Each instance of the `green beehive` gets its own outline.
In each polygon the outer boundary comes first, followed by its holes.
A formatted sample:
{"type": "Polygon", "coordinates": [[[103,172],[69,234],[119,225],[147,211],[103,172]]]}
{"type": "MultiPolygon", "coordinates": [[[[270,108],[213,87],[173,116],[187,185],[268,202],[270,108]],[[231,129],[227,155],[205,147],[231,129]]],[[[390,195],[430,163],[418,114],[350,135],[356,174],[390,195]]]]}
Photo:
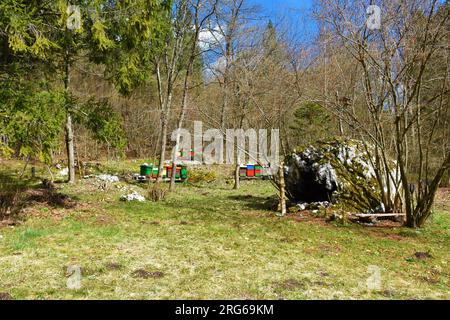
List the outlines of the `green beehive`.
{"type": "Polygon", "coordinates": [[[187,179],[188,177],[188,172],[187,167],[186,165],[182,165],[181,168],[180,173],[181,171],[180,177],[181,175],[181,179],[187,179]]]}
{"type": "Polygon", "coordinates": [[[255,177],[261,177],[262,175],[262,166],[258,165],[256,165],[255,168],[255,177]]]}
{"type": "Polygon", "coordinates": [[[146,165],[141,165],[140,168],[140,175],[143,176],[150,176],[152,173],[152,166],[146,165]]]}

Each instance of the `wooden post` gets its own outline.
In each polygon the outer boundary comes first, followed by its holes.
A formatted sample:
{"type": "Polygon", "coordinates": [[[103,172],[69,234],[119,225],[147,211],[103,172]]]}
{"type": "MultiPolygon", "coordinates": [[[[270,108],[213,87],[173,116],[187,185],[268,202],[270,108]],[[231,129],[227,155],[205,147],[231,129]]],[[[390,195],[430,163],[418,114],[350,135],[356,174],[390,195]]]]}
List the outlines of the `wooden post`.
{"type": "Polygon", "coordinates": [[[281,161],[279,171],[279,178],[280,192],[280,196],[279,194],[280,200],[281,216],[287,215],[286,214],[286,199],[285,188],[284,169],[284,163],[285,162],[281,161]]]}

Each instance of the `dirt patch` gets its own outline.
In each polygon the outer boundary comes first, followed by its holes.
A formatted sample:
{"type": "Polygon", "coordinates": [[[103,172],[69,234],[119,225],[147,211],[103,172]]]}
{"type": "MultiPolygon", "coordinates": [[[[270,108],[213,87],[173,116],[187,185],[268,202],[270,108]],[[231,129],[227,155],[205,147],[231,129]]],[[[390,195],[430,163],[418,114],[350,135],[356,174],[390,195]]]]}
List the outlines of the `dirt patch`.
{"type": "Polygon", "coordinates": [[[286,290],[290,291],[302,288],[306,287],[304,286],[306,285],[302,282],[296,279],[288,279],[286,280],[273,283],[274,289],[282,290],[286,290]]]}
{"type": "Polygon", "coordinates": [[[285,237],[282,237],[277,240],[283,243],[294,243],[298,241],[299,239],[295,237],[289,236],[285,237]]]}
{"type": "Polygon", "coordinates": [[[387,290],[383,290],[379,292],[382,296],[389,298],[391,298],[395,296],[396,292],[394,290],[386,289],[387,290]]]}
{"type": "Polygon", "coordinates": [[[426,276],[422,276],[418,278],[420,279],[420,280],[429,284],[434,285],[438,284],[439,282],[439,278],[426,276]]]}
{"type": "Polygon", "coordinates": [[[318,249],[319,252],[330,253],[330,254],[332,253],[337,254],[335,253],[339,253],[343,250],[337,245],[331,245],[323,244],[318,247],[319,251],[318,249]]]}
{"type": "Polygon", "coordinates": [[[146,219],[141,219],[140,222],[141,224],[146,225],[152,225],[157,226],[161,225],[161,222],[159,221],[150,221],[146,219]]]}
{"type": "Polygon", "coordinates": [[[163,272],[159,271],[155,271],[151,272],[144,269],[137,269],[139,270],[135,270],[132,274],[133,277],[138,278],[147,279],[151,278],[156,279],[164,277],[165,275],[163,272]]]}
{"type": "Polygon", "coordinates": [[[325,220],[327,219],[326,218],[315,215],[310,211],[309,210],[305,210],[295,214],[287,216],[288,219],[291,220],[298,222],[305,222],[317,224],[328,227],[333,226],[325,220]]]}
{"type": "Polygon", "coordinates": [[[12,296],[8,293],[4,292],[0,292],[0,300],[13,300],[12,296]]]}
{"type": "Polygon", "coordinates": [[[323,271],[318,271],[317,274],[322,277],[328,277],[331,275],[327,272],[323,271]]]}
{"type": "Polygon", "coordinates": [[[109,262],[111,263],[108,263],[104,266],[109,270],[118,270],[122,269],[123,266],[121,264],[113,262],[109,262]]]}
{"type": "Polygon", "coordinates": [[[17,226],[22,224],[22,222],[18,220],[7,219],[5,220],[0,221],[0,228],[4,227],[8,227],[17,226]]]}
{"type": "Polygon", "coordinates": [[[25,199],[27,203],[39,203],[46,204],[52,207],[57,207],[69,209],[76,207],[76,201],[72,199],[68,196],[57,192],[53,190],[43,189],[31,189],[25,192],[25,199]]]}
{"type": "Polygon", "coordinates": [[[98,225],[104,226],[105,225],[109,225],[114,223],[114,219],[110,216],[105,215],[101,214],[97,215],[96,214],[96,219],[95,223],[98,225]]]}
{"type": "Polygon", "coordinates": [[[368,229],[366,229],[362,232],[366,233],[371,236],[378,239],[387,239],[396,241],[400,241],[405,240],[405,237],[396,233],[391,233],[391,230],[388,230],[384,228],[377,228],[371,227],[368,229]]]}
{"type": "Polygon", "coordinates": [[[432,258],[432,255],[430,253],[426,252],[416,252],[414,255],[415,258],[419,260],[424,260],[432,258]]]}
{"type": "Polygon", "coordinates": [[[310,279],[306,278],[302,279],[303,280],[293,279],[291,278],[286,280],[274,283],[273,287],[276,291],[280,290],[285,291],[294,291],[299,289],[301,290],[305,290],[308,286],[319,287],[327,287],[330,285],[322,281],[314,281],[310,279]]]}
{"type": "Polygon", "coordinates": [[[256,218],[270,218],[277,219],[274,214],[273,212],[269,213],[256,210],[244,210],[246,211],[241,211],[241,215],[245,217],[256,218]]]}
{"type": "Polygon", "coordinates": [[[404,237],[400,236],[402,235],[394,234],[389,234],[385,237],[391,240],[399,241],[404,240],[404,237]]]}

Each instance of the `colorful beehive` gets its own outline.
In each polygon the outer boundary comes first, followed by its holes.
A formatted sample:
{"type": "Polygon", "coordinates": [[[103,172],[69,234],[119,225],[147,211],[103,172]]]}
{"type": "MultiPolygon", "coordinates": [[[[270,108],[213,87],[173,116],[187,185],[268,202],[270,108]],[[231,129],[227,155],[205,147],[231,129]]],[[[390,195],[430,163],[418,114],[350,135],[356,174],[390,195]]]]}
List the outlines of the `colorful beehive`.
{"type": "Polygon", "coordinates": [[[262,175],[262,166],[260,165],[256,165],[255,168],[255,177],[261,177],[262,175]]]}
{"type": "Polygon", "coordinates": [[[253,165],[247,165],[247,177],[255,177],[255,166],[253,165]]]}
{"type": "Polygon", "coordinates": [[[239,175],[241,179],[252,178],[256,178],[263,179],[270,176],[267,171],[265,167],[259,164],[253,165],[255,164],[247,164],[249,165],[240,166],[239,175]]]}
{"type": "Polygon", "coordinates": [[[240,177],[247,177],[247,166],[240,166],[240,177]]]}
{"type": "Polygon", "coordinates": [[[167,166],[167,177],[171,177],[172,173],[172,166],[167,166]]]}
{"type": "Polygon", "coordinates": [[[181,165],[180,168],[181,166],[180,175],[181,179],[185,180],[186,179],[188,178],[188,170],[186,165],[181,165]]]}
{"type": "MultiPolygon", "coordinates": [[[[159,170],[158,166],[145,164],[140,167],[140,176],[155,180],[157,179],[159,170]]],[[[188,177],[188,170],[187,165],[178,165],[176,169],[175,178],[178,180],[186,180],[188,177]]],[[[170,179],[172,175],[172,166],[170,165],[164,165],[163,167],[162,178],[165,179],[170,179]]]]}
{"type": "MultiPolygon", "coordinates": [[[[187,165],[179,165],[176,167],[175,178],[177,179],[181,179],[183,180],[187,179],[188,175],[187,165]]],[[[173,167],[174,166],[168,165],[166,166],[165,167],[165,174],[164,172],[163,178],[170,178],[172,177],[173,167]]]]}
{"type": "Polygon", "coordinates": [[[158,177],[159,168],[157,166],[153,166],[152,169],[152,178],[155,179],[158,177]]]}
{"type": "Polygon", "coordinates": [[[140,174],[141,176],[145,176],[146,177],[151,176],[152,172],[152,167],[151,165],[143,164],[145,165],[141,165],[140,170],[140,174]]]}

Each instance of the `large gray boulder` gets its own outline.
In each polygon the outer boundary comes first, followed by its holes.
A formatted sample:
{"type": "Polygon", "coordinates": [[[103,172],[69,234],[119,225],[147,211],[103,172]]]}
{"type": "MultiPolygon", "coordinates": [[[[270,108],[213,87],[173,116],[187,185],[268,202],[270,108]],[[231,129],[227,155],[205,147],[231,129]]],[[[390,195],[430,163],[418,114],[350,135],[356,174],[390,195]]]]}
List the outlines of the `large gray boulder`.
{"type": "MultiPolygon", "coordinates": [[[[322,142],[291,154],[285,161],[285,180],[287,193],[291,201],[302,204],[306,203],[329,202],[348,210],[355,210],[359,212],[383,212],[384,208],[379,185],[377,181],[374,168],[366,150],[361,142],[354,140],[335,140],[328,142],[322,142]]],[[[390,183],[392,188],[394,184],[390,183]]]]}

